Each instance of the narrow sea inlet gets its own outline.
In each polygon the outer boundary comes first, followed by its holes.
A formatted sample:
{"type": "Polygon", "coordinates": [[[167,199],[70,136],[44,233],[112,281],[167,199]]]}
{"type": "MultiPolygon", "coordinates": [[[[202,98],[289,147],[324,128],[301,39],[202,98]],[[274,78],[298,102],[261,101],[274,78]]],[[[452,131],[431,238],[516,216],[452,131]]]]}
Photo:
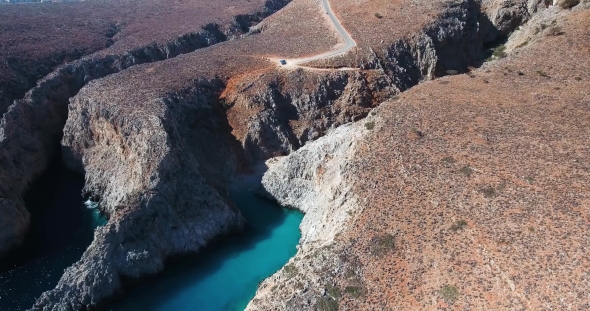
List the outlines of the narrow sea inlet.
{"type": "MultiPolygon", "coordinates": [[[[244,175],[230,189],[230,198],[239,207],[247,221],[244,231],[240,234],[223,238],[197,254],[172,261],[161,274],[133,286],[119,301],[107,306],[104,310],[243,310],[254,295],[260,282],[281,268],[295,253],[300,237],[299,226],[303,215],[296,211],[288,210],[254,195],[254,191],[260,183],[261,174],[244,175]]],[[[70,172],[57,160],[33,187],[27,196],[26,203],[32,217],[31,229],[24,245],[9,259],[0,262],[0,310],[27,310],[42,293],[55,287],[65,269],[80,259],[83,253],[92,241],[95,227],[106,224],[106,219],[100,215],[92,202],[85,202],[80,194],[84,184],[84,179],[70,172]]]]}
{"type": "Polygon", "coordinates": [[[261,174],[245,176],[230,188],[230,197],[240,209],[247,220],[247,224],[243,233],[225,238],[204,249],[198,254],[181,259],[168,265],[160,275],[145,281],[131,289],[122,300],[106,308],[106,310],[124,311],[129,310],[175,310],[224,311],[243,310],[254,295],[260,282],[280,269],[295,253],[300,237],[299,226],[303,216],[300,212],[285,209],[273,203],[255,196],[254,191],[260,182],[261,174]]]}
{"type": "Polygon", "coordinates": [[[89,208],[81,196],[81,191],[84,185],[84,178],[71,173],[59,161],[55,161],[39,180],[33,186],[25,198],[27,208],[31,214],[31,227],[24,244],[13,254],[7,259],[0,261],[0,310],[20,311],[28,309],[42,293],[55,287],[66,268],[80,259],[83,253],[92,241],[95,228],[106,223],[106,219],[100,215],[96,209],[89,208]]]}

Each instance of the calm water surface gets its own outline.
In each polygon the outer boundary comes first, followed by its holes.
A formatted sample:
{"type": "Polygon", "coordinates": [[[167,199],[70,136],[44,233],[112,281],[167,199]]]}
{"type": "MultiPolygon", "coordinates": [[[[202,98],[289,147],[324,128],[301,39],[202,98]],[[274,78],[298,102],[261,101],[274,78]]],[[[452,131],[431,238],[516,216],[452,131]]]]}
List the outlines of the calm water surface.
{"type": "Polygon", "coordinates": [[[230,192],[231,198],[241,210],[248,222],[245,233],[227,238],[204,250],[200,253],[170,264],[161,275],[141,283],[126,294],[123,300],[106,308],[108,310],[173,310],[177,311],[188,310],[208,311],[243,310],[255,293],[258,283],[278,270],[296,253],[296,246],[300,238],[299,225],[303,216],[300,212],[287,210],[253,195],[253,189],[259,184],[260,176],[246,176],[242,182],[236,183],[230,192]]]}
{"type": "Polygon", "coordinates": [[[25,199],[27,207],[31,214],[31,228],[23,246],[7,260],[0,261],[0,310],[25,310],[31,307],[36,299],[45,291],[54,288],[61,276],[64,269],[80,259],[87,246],[92,242],[94,229],[98,226],[106,223],[106,219],[100,216],[97,210],[87,208],[81,195],[84,179],[67,171],[60,161],[56,161],[33,187],[25,199]]]}

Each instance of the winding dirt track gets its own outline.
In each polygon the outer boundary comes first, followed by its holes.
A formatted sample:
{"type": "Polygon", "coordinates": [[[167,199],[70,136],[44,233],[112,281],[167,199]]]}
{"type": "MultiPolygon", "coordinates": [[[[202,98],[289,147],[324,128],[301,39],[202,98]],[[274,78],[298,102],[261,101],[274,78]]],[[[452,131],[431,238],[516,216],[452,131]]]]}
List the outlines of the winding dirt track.
{"type": "MultiPolygon", "coordinates": [[[[309,68],[304,66],[301,66],[301,64],[322,59],[330,58],[347,52],[358,45],[342,25],[339,20],[335,15],[331,8],[328,0],[322,0],[322,5],[332,24],[332,25],[342,38],[345,44],[336,49],[326,52],[312,56],[302,58],[286,59],[281,59],[286,61],[286,65],[282,65],[282,67],[292,68],[293,67],[300,67],[309,68]]],[[[278,59],[275,61],[280,62],[280,60],[278,59]]]]}

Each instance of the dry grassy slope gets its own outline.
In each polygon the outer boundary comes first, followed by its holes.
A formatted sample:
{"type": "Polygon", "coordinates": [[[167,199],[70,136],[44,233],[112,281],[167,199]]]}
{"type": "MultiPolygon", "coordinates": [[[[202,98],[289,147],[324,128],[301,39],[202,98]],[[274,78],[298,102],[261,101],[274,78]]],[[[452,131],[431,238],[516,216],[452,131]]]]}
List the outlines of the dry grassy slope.
{"type": "Polygon", "coordinates": [[[420,1],[402,0],[388,1],[378,0],[374,1],[364,0],[358,1],[352,0],[330,2],[332,9],[340,20],[343,26],[351,35],[357,44],[356,48],[339,57],[311,62],[306,65],[317,67],[356,67],[372,55],[372,51],[380,51],[388,48],[392,43],[402,40],[406,40],[422,30],[428,25],[436,21],[438,16],[445,11],[446,7],[455,2],[446,0],[438,1],[420,1]]]}
{"type": "Polygon", "coordinates": [[[305,236],[312,234],[324,237],[302,243],[296,256],[280,271],[263,282],[248,310],[337,310],[372,310],[585,310],[590,308],[588,290],[590,263],[586,255],[590,246],[590,137],[587,132],[590,125],[590,10],[580,7],[571,12],[552,9],[516,34],[514,40],[530,39],[528,45],[515,48],[508,57],[488,64],[465,75],[451,76],[423,83],[378,107],[369,117],[345,131],[354,131],[346,141],[339,129],[279,161],[265,176],[265,188],[278,199],[302,197],[306,206],[290,203],[308,212],[304,224],[312,217],[316,223],[302,227],[305,236]],[[553,19],[563,33],[536,30],[538,23],[552,24],[553,19]],[[338,145],[338,153],[330,153],[331,145],[338,145]],[[350,212],[349,201],[360,203],[350,212]],[[331,220],[345,220],[335,227],[331,220]],[[334,239],[329,234],[339,232],[334,239]]]}
{"type": "Polygon", "coordinates": [[[246,80],[270,70],[275,70],[276,65],[263,58],[268,55],[286,55],[296,57],[308,52],[321,52],[328,49],[339,41],[330,36],[331,31],[321,18],[314,3],[306,0],[292,2],[286,7],[263,22],[260,26],[261,32],[241,39],[226,42],[163,61],[136,66],[121,72],[90,83],[86,88],[95,93],[96,98],[117,102],[126,105],[149,100],[191,87],[196,79],[213,79],[217,77],[228,81],[229,93],[234,82],[246,80]],[[310,33],[327,33],[328,37],[318,36],[308,37],[310,33]],[[303,19],[305,15],[313,18],[303,19]]]}
{"type": "MultiPolygon", "coordinates": [[[[444,19],[450,8],[458,6],[461,2],[444,0],[436,1],[408,0],[385,1],[379,0],[345,0],[333,3],[332,8],[341,21],[343,25],[357,42],[358,46],[350,52],[339,57],[311,62],[308,66],[321,67],[361,67],[373,58],[375,53],[381,57],[388,54],[393,54],[397,47],[393,45],[402,41],[410,41],[430,26],[444,19]]],[[[484,43],[496,40],[498,36],[505,36],[513,31],[520,25],[528,20],[529,16],[546,7],[545,1],[539,0],[475,0],[469,2],[469,11],[476,16],[479,35],[477,39],[473,38],[472,41],[478,40],[484,43]]],[[[431,36],[438,35],[431,32],[431,36]]]]}
{"type": "MultiPolygon", "coordinates": [[[[361,145],[353,164],[357,195],[366,200],[362,211],[337,242],[359,257],[366,295],[358,299],[344,298],[341,306],[349,310],[371,310],[382,304],[392,310],[429,309],[474,310],[581,310],[590,308],[588,292],[590,262],[587,255],[590,244],[590,137],[587,132],[590,125],[590,10],[584,10],[568,16],[559,21],[565,34],[557,36],[547,36],[512,55],[467,75],[448,77],[424,83],[379,107],[375,129],[361,145]],[[373,238],[389,233],[395,236],[395,250],[390,254],[374,257],[368,252],[373,238]],[[444,303],[441,290],[446,285],[456,287],[458,294],[455,303],[444,303]]],[[[348,281],[341,275],[337,284],[343,288],[348,281]]]]}
{"type": "Polygon", "coordinates": [[[0,114],[15,99],[21,98],[27,90],[34,86],[36,81],[51,72],[59,65],[98,51],[103,55],[124,53],[134,49],[153,44],[164,44],[182,35],[201,32],[206,25],[212,23],[225,26],[230,25],[236,16],[261,11],[267,1],[262,0],[213,2],[196,0],[187,1],[133,0],[115,1],[95,0],[73,3],[0,4],[0,114]]]}

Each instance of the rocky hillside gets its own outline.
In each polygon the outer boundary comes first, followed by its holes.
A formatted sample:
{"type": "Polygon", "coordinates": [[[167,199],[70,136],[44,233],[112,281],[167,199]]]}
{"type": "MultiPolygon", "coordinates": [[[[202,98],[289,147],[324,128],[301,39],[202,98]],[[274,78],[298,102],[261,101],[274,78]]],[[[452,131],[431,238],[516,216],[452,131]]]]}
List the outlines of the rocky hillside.
{"type": "Polygon", "coordinates": [[[279,272],[261,284],[248,310],[274,310],[278,309],[357,310],[391,309],[400,310],[521,310],[583,310],[589,308],[586,290],[590,224],[588,220],[590,167],[588,145],[590,69],[590,5],[582,3],[572,9],[555,6],[535,13],[525,25],[511,35],[506,45],[496,48],[493,60],[465,74],[445,77],[422,83],[375,108],[366,119],[336,130],[276,162],[262,179],[266,194],[280,203],[307,212],[301,227],[304,236],[297,255],[279,272]]]}
{"type": "MultiPolygon", "coordinates": [[[[38,178],[58,151],[63,128],[66,121],[68,101],[87,83],[142,63],[150,63],[170,58],[221,42],[244,33],[249,26],[284,6],[289,1],[270,1],[255,3],[246,2],[241,6],[235,6],[233,12],[221,12],[217,14],[202,14],[192,25],[190,29],[174,20],[170,23],[163,23],[161,15],[151,22],[164,25],[149,37],[145,30],[130,32],[135,24],[129,21],[122,30],[112,23],[106,31],[102,18],[115,18],[112,8],[106,9],[103,1],[66,4],[54,7],[50,4],[38,6],[34,5],[3,5],[1,14],[7,14],[1,25],[9,31],[1,33],[7,46],[1,50],[0,58],[7,67],[0,66],[2,72],[0,84],[0,111],[3,115],[0,125],[0,161],[4,164],[0,168],[0,216],[0,257],[4,256],[12,249],[22,243],[29,224],[29,216],[22,198],[32,182],[38,178]],[[48,21],[38,17],[44,13],[51,19],[65,19],[63,28],[82,37],[79,41],[67,39],[69,33],[51,31],[36,33],[32,26],[44,26],[48,21]],[[105,49],[63,65],[40,80],[36,80],[73,55],[82,56],[86,52],[99,49],[105,32],[107,37],[113,38],[105,49]],[[88,20],[68,19],[69,14],[78,14],[87,10],[94,11],[87,16],[88,20]],[[39,45],[48,42],[52,43],[52,48],[46,49],[39,45]],[[8,107],[2,103],[8,104],[23,96],[8,107]],[[20,20],[14,20],[19,16],[25,16],[20,20]],[[22,94],[35,83],[34,87],[22,94]],[[26,24],[19,28],[20,23],[26,24]]],[[[167,13],[182,16],[196,11],[209,12],[213,9],[207,4],[196,0],[167,13]]],[[[122,12],[136,8],[140,2],[120,2],[122,12]]]]}

